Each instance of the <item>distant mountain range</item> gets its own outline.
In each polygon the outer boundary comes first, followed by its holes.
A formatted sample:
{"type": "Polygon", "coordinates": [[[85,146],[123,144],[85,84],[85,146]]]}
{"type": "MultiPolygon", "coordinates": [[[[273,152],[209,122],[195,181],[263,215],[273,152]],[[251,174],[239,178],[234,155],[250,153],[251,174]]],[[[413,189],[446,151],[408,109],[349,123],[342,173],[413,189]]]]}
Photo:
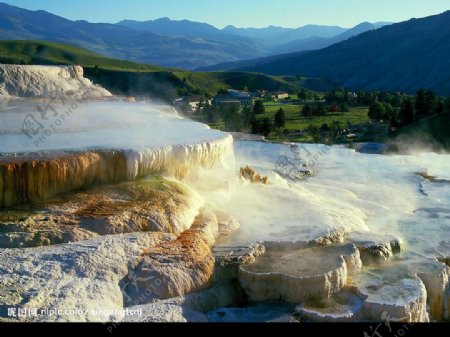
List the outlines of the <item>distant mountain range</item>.
{"type": "Polygon", "coordinates": [[[296,29],[271,26],[264,28],[237,28],[230,25],[221,30],[209,24],[194,22],[186,20],[177,21],[166,18],[141,22],[130,20],[125,20],[118,23],[118,25],[137,30],[150,32],[157,34],[176,36],[197,37],[230,43],[248,43],[259,46],[263,51],[265,55],[271,55],[290,52],[295,52],[307,50],[316,50],[344,40],[359,34],[363,32],[375,29],[391,24],[387,22],[372,23],[364,22],[350,29],[334,26],[307,25],[296,29]]]}
{"type": "MultiPolygon", "coordinates": [[[[90,23],[86,21],[71,21],[44,11],[31,11],[0,3],[0,40],[43,40],[68,44],[85,48],[109,57],[169,67],[177,67],[187,69],[210,66],[219,63],[245,60],[293,51],[311,50],[324,47],[360,32],[356,27],[350,30],[342,27],[309,25],[295,29],[270,26],[262,29],[250,28],[238,28],[230,26],[220,30],[208,24],[185,20],[175,21],[165,18],[142,22],[126,20],[113,24],[90,23]]],[[[380,24],[367,24],[363,29],[376,29],[380,24]]]]}
{"type": "Polygon", "coordinates": [[[235,70],[257,72],[274,75],[297,75],[322,78],[356,90],[375,90],[413,92],[421,88],[431,89],[443,95],[450,95],[450,10],[441,14],[420,19],[414,19],[360,34],[347,40],[320,50],[307,52],[283,55],[215,66],[208,69],[235,70]]]}
{"type": "Polygon", "coordinates": [[[304,51],[318,50],[348,39],[352,37],[368,31],[377,29],[393,23],[380,22],[372,24],[368,22],[364,22],[360,24],[337,35],[328,37],[316,35],[304,38],[298,39],[293,40],[281,45],[275,46],[271,49],[271,52],[277,54],[304,51]]]}
{"type": "Polygon", "coordinates": [[[0,3],[0,40],[17,40],[21,39],[34,40],[43,40],[64,43],[86,48],[92,51],[111,57],[170,67],[179,67],[190,69],[200,66],[204,66],[227,61],[244,59],[264,55],[264,51],[250,41],[243,41],[243,39],[230,43],[194,37],[155,34],[147,31],[141,31],[114,24],[95,24],[84,21],[71,21],[44,11],[31,11],[0,3]]]}

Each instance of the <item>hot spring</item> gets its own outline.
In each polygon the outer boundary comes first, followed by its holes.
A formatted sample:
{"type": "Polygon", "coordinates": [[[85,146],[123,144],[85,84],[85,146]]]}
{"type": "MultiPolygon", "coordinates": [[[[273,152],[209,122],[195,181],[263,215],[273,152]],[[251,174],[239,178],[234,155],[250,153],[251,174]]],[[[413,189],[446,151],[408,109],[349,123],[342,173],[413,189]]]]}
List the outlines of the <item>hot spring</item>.
{"type": "MultiPolygon", "coordinates": [[[[41,246],[34,241],[27,246],[0,247],[0,317],[7,317],[8,307],[81,307],[89,309],[140,307],[148,318],[170,309],[185,308],[175,316],[190,321],[253,321],[263,307],[269,321],[289,314],[307,321],[379,320],[387,314],[394,319],[409,321],[445,320],[449,318],[448,259],[450,255],[450,155],[431,153],[408,155],[368,155],[341,146],[301,145],[302,154],[318,172],[303,180],[288,179],[275,171],[276,162],[283,153],[290,155],[288,145],[249,141],[234,141],[230,135],[179,117],[164,105],[121,102],[86,102],[49,104],[44,100],[15,100],[2,103],[0,115],[0,205],[3,221],[0,235],[8,235],[10,242],[20,242],[19,228],[32,227],[22,215],[13,221],[13,212],[27,212],[22,205],[33,204],[42,224],[52,221],[45,231],[76,227],[78,232],[68,239],[64,233],[56,240],[41,246]],[[239,168],[247,165],[269,178],[268,184],[252,183],[239,176],[239,168]],[[150,300],[136,299],[154,277],[162,278],[150,300]],[[142,187],[149,176],[167,180],[150,180],[150,193],[142,187]],[[70,295],[75,289],[83,289],[75,301],[70,295]],[[147,216],[145,207],[151,207],[158,216],[147,216]],[[256,247],[263,247],[256,253],[238,253],[256,247]],[[215,304],[208,307],[206,299],[215,297],[215,304]],[[225,222],[219,218],[222,213],[227,215],[225,222]],[[247,303],[241,306],[243,293],[247,303]],[[87,199],[95,201],[85,207],[87,199]],[[147,199],[149,194],[160,199],[147,199]],[[47,267],[35,269],[40,263],[47,267]],[[211,209],[218,215],[208,215],[211,209]],[[14,296],[8,290],[17,289],[14,296]]],[[[87,317],[57,317],[50,320],[105,321],[93,314],[87,317]]],[[[115,316],[113,320],[132,320],[124,314],[115,316]]]]}

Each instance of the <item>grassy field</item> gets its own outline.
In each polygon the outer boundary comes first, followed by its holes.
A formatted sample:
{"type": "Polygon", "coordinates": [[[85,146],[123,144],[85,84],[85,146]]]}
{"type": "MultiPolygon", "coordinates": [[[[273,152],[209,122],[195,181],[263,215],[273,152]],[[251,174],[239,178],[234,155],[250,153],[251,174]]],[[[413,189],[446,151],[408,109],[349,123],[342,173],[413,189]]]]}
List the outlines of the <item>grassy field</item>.
{"type": "Polygon", "coordinates": [[[368,107],[351,107],[349,112],[339,113],[327,113],[326,115],[322,116],[307,117],[301,116],[301,111],[304,105],[279,105],[281,106],[266,105],[266,115],[273,118],[278,110],[283,107],[286,115],[286,128],[289,132],[293,132],[306,129],[311,125],[316,127],[320,127],[324,124],[332,125],[335,122],[339,122],[343,128],[347,127],[349,123],[354,124],[365,123],[369,121],[368,112],[368,107]]]}
{"type": "MultiPolygon", "coordinates": [[[[347,128],[349,124],[355,125],[356,124],[365,123],[369,122],[368,111],[368,107],[350,107],[350,112],[340,113],[328,113],[323,116],[305,117],[300,114],[303,107],[303,104],[287,104],[265,103],[266,113],[258,118],[269,117],[273,119],[276,113],[280,108],[284,108],[286,119],[286,125],[285,129],[288,133],[287,136],[283,133],[278,132],[274,130],[267,139],[273,141],[284,141],[286,140],[300,142],[313,142],[312,136],[308,135],[296,134],[300,131],[305,131],[310,125],[320,128],[322,125],[327,124],[331,127],[335,123],[339,123],[340,127],[347,128]]],[[[215,123],[209,123],[209,126],[214,129],[225,131],[225,127],[224,122],[220,121],[215,123]]],[[[196,120],[202,121],[202,117],[197,115],[192,117],[196,120]]]]}
{"type": "Polygon", "coordinates": [[[84,49],[67,45],[42,41],[21,41],[0,41],[0,63],[25,64],[33,64],[50,65],[54,64],[65,65],[70,65],[77,64],[86,67],[93,67],[97,66],[102,69],[111,70],[141,71],[146,72],[160,71],[165,68],[145,64],[107,58],[84,49]]]}

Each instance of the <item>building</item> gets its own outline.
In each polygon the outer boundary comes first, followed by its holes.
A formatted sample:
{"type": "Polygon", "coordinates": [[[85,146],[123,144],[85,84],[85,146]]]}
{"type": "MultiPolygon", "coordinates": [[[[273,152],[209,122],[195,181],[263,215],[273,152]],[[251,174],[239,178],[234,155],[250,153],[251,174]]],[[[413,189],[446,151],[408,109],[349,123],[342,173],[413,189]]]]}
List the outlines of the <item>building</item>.
{"type": "Polygon", "coordinates": [[[213,105],[217,106],[238,104],[243,107],[252,107],[254,104],[254,97],[251,93],[232,89],[227,90],[227,94],[220,94],[213,98],[213,105]]]}
{"type": "Polygon", "coordinates": [[[284,100],[289,98],[289,94],[287,92],[283,92],[279,91],[280,92],[276,92],[272,93],[272,99],[275,100],[284,100]]]}
{"type": "Polygon", "coordinates": [[[177,99],[174,102],[174,106],[180,109],[185,112],[193,112],[197,110],[198,110],[202,103],[208,104],[211,105],[211,100],[207,100],[202,96],[188,96],[190,97],[185,97],[177,99]]]}

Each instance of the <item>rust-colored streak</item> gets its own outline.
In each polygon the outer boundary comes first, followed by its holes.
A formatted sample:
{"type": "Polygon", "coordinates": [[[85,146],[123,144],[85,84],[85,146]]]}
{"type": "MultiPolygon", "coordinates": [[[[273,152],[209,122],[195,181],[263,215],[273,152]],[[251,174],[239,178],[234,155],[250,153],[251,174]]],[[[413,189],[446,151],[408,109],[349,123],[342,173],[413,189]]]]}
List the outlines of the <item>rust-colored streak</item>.
{"type": "Polygon", "coordinates": [[[125,156],[119,152],[110,151],[108,152],[94,151],[92,152],[66,153],[55,155],[50,155],[35,159],[24,157],[6,158],[0,159],[0,209],[17,205],[46,200],[60,193],[85,188],[93,185],[125,181],[127,177],[127,168],[125,156]]]}

